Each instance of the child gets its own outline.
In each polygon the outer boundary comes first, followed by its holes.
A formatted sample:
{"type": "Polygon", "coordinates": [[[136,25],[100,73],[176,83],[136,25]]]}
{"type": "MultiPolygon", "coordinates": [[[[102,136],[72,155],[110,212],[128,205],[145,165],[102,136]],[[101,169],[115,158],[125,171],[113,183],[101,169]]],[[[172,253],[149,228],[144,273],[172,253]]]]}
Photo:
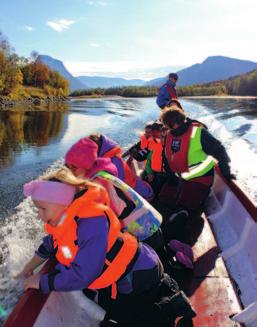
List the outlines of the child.
{"type": "MultiPolygon", "coordinates": [[[[131,170],[127,164],[121,157],[122,150],[118,144],[104,135],[94,134],[87,137],[81,139],[72,146],[68,151],[65,156],[65,164],[69,166],[71,169],[82,172],[91,169],[91,165],[98,157],[105,158],[110,158],[112,163],[116,166],[118,173],[118,177],[138,192],[142,196],[146,199],[150,201],[153,197],[153,191],[150,185],[139,177],[131,170]],[[74,169],[71,167],[75,167],[74,169]]],[[[80,174],[76,173],[77,177],[80,174]]]]}
{"type": "MultiPolygon", "coordinates": [[[[120,225],[116,216],[110,208],[108,196],[104,188],[88,181],[74,177],[67,168],[66,173],[66,183],[59,182],[59,171],[45,180],[36,180],[24,185],[24,194],[31,197],[39,211],[38,216],[45,224],[45,229],[48,234],[32,260],[27,264],[19,275],[26,277],[24,284],[25,289],[32,288],[40,289],[44,294],[53,291],[64,291],[81,290],[85,288],[99,289],[99,304],[105,308],[107,312],[101,326],[109,326],[111,320],[117,321],[119,326],[171,326],[176,318],[182,316],[191,319],[195,314],[183,292],[179,292],[176,283],[163,274],[162,267],[156,254],[151,248],[144,244],[140,244],[132,235],[120,231],[120,225]],[[56,268],[48,273],[31,275],[37,266],[48,258],[55,256],[58,261],[56,268]]],[[[62,169],[62,179],[64,179],[64,174],[62,169]]]]}
{"type": "MultiPolygon", "coordinates": [[[[73,162],[73,165],[69,164],[68,166],[72,171],[75,176],[83,176],[89,178],[95,182],[99,183],[106,188],[110,197],[110,205],[112,209],[118,217],[123,227],[135,236],[141,241],[147,242],[151,247],[155,249],[160,257],[166,272],[171,272],[170,260],[166,251],[163,237],[160,228],[162,218],[160,214],[135,191],[122,181],[114,176],[117,176],[117,167],[111,163],[110,158],[98,158],[95,156],[89,156],[94,152],[89,150],[89,155],[84,155],[88,153],[85,150],[80,152],[78,147],[76,150],[77,157],[75,158],[71,157],[71,152],[69,155],[69,162],[73,162]],[[83,168],[77,168],[75,164],[76,162],[79,167],[85,167],[83,168]]],[[[92,149],[97,147],[96,143],[88,139],[83,139],[84,145],[87,144],[87,147],[92,149]]]]}
{"type": "Polygon", "coordinates": [[[140,161],[145,161],[148,155],[152,148],[152,144],[153,140],[152,135],[152,124],[154,123],[147,123],[145,127],[145,132],[140,134],[140,141],[134,145],[122,155],[122,159],[130,155],[133,158],[137,161],[142,162],[140,161]]]}
{"type": "Polygon", "coordinates": [[[170,259],[165,248],[165,244],[160,227],[162,220],[161,215],[135,191],[117,177],[117,169],[115,165],[113,165],[110,158],[97,158],[94,154],[93,148],[96,152],[97,147],[96,143],[89,139],[84,138],[81,142],[83,142],[82,151],[80,145],[73,149],[73,153],[69,152],[68,159],[67,161],[71,162],[73,164],[66,164],[72,171],[75,176],[81,176],[89,178],[105,187],[110,197],[110,204],[112,209],[118,217],[123,227],[135,236],[141,241],[143,241],[150,245],[158,254],[164,266],[165,271],[173,275],[173,267],[171,264],[170,259]],[[83,148],[86,144],[89,151],[87,151],[83,148]],[[76,157],[72,157],[76,154],[76,157]]]}
{"type": "Polygon", "coordinates": [[[145,173],[145,179],[149,182],[152,187],[156,196],[159,192],[166,178],[166,175],[163,168],[163,162],[162,158],[163,146],[162,141],[163,137],[166,133],[166,129],[163,126],[161,122],[155,122],[152,126],[152,132],[153,138],[152,145],[152,149],[148,155],[144,175],[145,173]]]}

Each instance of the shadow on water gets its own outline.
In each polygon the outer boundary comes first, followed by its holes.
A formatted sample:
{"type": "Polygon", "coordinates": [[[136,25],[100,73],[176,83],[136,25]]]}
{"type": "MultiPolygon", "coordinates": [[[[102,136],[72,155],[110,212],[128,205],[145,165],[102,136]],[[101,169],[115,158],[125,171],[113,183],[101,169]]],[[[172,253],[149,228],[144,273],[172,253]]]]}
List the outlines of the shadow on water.
{"type": "Polygon", "coordinates": [[[222,114],[218,117],[221,119],[225,119],[232,118],[238,116],[246,116],[250,119],[255,119],[257,116],[257,99],[251,99],[231,98],[223,98],[219,99],[194,99],[193,101],[201,104],[207,107],[211,110],[213,114],[222,114]]]}
{"type": "Polygon", "coordinates": [[[250,124],[245,124],[236,129],[234,129],[234,132],[238,134],[239,136],[243,136],[244,135],[251,129],[252,125],[250,124]]]}

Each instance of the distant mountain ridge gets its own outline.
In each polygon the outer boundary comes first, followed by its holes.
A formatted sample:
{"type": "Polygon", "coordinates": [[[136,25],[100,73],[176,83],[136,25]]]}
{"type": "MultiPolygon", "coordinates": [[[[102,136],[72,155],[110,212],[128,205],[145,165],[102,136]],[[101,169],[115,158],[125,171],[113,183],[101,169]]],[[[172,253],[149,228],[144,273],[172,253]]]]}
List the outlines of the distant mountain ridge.
{"type": "Polygon", "coordinates": [[[145,80],[137,79],[128,79],[112,77],[96,76],[78,76],[78,79],[82,82],[88,86],[88,88],[109,88],[113,87],[132,86],[142,86],[146,84],[145,80]]]}
{"type": "Polygon", "coordinates": [[[70,91],[72,92],[76,90],[86,89],[87,87],[84,83],[77,78],[72,75],[66,68],[62,62],[62,61],[59,60],[47,55],[40,55],[37,57],[37,61],[39,61],[43,63],[53,70],[57,71],[65,78],[70,82],[70,91]]]}
{"type": "MultiPolygon", "coordinates": [[[[238,59],[222,56],[210,56],[200,64],[195,64],[187,68],[181,70],[177,72],[179,76],[178,86],[186,86],[196,84],[207,83],[218,80],[222,80],[238,75],[246,73],[252,70],[257,69],[257,63],[251,61],[238,59]]],[[[165,77],[151,80],[146,83],[146,85],[151,86],[161,86],[167,80],[167,76],[165,77]]]]}

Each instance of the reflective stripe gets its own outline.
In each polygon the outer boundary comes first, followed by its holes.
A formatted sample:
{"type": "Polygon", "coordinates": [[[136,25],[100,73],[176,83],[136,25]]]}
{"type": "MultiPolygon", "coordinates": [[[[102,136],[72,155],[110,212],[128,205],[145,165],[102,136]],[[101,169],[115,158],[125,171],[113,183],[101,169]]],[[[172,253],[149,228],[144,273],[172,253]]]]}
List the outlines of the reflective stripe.
{"type": "Polygon", "coordinates": [[[189,168],[189,172],[185,172],[181,174],[182,178],[186,179],[184,180],[189,180],[193,178],[201,176],[208,172],[211,168],[213,168],[215,164],[213,159],[211,156],[207,156],[207,158],[202,162],[189,168]]]}
{"type": "Polygon", "coordinates": [[[134,190],[132,188],[116,177],[104,171],[100,171],[91,179],[98,178],[109,181],[111,184],[119,189],[135,204],[136,208],[121,220],[120,222],[124,230],[126,230],[133,235],[137,237],[140,241],[145,239],[151,236],[159,229],[162,222],[162,217],[160,213],[154,208],[134,190]]]}
{"type": "Polygon", "coordinates": [[[191,137],[189,138],[193,139],[196,135],[196,134],[198,127],[196,126],[194,126],[192,130],[191,137]]]}
{"type": "Polygon", "coordinates": [[[123,219],[121,222],[122,225],[125,226],[129,224],[131,222],[136,220],[142,216],[148,213],[149,211],[144,207],[139,208],[141,209],[135,210],[128,216],[129,217],[123,219]]]}
{"type": "Polygon", "coordinates": [[[71,251],[68,246],[62,246],[61,249],[65,258],[70,259],[72,258],[72,254],[71,251]]]}

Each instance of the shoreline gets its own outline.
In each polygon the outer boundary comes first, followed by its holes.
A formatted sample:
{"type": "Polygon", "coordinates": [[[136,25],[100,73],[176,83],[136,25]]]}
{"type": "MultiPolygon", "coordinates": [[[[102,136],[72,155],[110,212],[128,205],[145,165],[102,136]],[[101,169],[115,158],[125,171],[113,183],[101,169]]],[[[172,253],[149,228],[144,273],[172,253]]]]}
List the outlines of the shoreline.
{"type": "Polygon", "coordinates": [[[212,95],[210,96],[182,96],[179,98],[186,99],[257,99],[257,96],[249,96],[231,95],[219,95],[221,96],[216,95],[212,95]]]}
{"type": "Polygon", "coordinates": [[[38,97],[31,97],[23,99],[16,100],[0,97],[0,110],[10,109],[11,108],[15,106],[18,106],[39,107],[56,103],[62,103],[67,102],[69,98],[61,96],[51,97],[48,96],[44,98],[38,97]]]}
{"type": "Polygon", "coordinates": [[[117,98],[117,99],[121,98],[125,98],[124,97],[117,95],[83,95],[79,96],[68,96],[68,98],[69,100],[74,99],[99,99],[97,98],[104,99],[117,98]]]}

